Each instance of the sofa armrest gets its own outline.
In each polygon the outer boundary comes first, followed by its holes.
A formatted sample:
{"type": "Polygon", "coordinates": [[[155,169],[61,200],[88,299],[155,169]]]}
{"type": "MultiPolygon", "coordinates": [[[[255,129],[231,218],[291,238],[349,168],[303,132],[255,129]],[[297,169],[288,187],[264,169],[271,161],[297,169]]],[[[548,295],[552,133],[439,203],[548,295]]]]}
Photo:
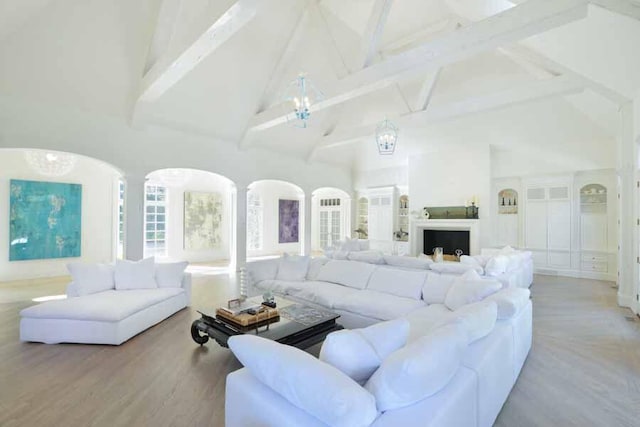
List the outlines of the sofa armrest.
{"type": "Polygon", "coordinates": [[[70,282],[67,286],[66,290],[66,294],[68,298],[77,297],[79,296],[77,286],[74,282],[70,282]]]}
{"type": "Polygon", "coordinates": [[[182,282],[181,283],[183,289],[184,287],[187,297],[187,306],[191,306],[192,290],[192,274],[188,272],[185,272],[183,276],[182,282]]]}

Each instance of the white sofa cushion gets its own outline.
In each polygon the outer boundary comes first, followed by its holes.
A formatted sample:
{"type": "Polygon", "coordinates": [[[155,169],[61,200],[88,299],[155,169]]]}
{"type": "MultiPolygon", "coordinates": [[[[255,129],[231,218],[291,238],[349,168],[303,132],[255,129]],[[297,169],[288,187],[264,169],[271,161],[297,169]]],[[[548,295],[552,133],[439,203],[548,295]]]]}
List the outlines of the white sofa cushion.
{"type": "Polygon", "coordinates": [[[360,243],[358,239],[352,239],[348,237],[346,237],[344,241],[341,242],[338,248],[339,252],[345,252],[360,251],[360,243]]]}
{"type": "Polygon", "coordinates": [[[407,268],[418,269],[429,269],[431,264],[434,262],[429,258],[418,258],[406,256],[389,255],[385,255],[384,258],[386,264],[394,266],[407,268]]]}
{"type": "Polygon", "coordinates": [[[105,291],[110,290],[115,288],[114,273],[114,265],[104,264],[68,263],[67,268],[71,275],[75,290],[78,296],[82,296],[105,291]]]}
{"type": "Polygon", "coordinates": [[[458,262],[442,262],[440,263],[434,263],[430,266],[431,270],[441,273],[458,274],[463,274],[470,270],[475,270],[477,273],[482,274],[484,269],[479,265],[474,265],[466,264],[458,262]]]}
{"type": "Polygon", "coordinates": [[[369,426],[378,415],[375,400],[371,394],[333,366],[318,360],[302,350],[259,337],[250,335],[238,335],[230,338],[228,342],[230,348],[243,365],[251,371],[252,375],[294,405],[329,425],[343,427],[369,426]]]}
{"type": "Polygon", "coordinates": [[[275,279],[277,274],[279,261],[278,259],[268,259],[264,260],[254,261],[247,263],[246,268],[250,275],[253,284],[258,283],[264,280],[275,279]]]}
{"type": "Polygon", "coordinates": [[[417,271],[401,270],[385,267],[378,267],[372,274],[369,280],[367,289],[381,292],[407,298],[412,298],[417,300],[421,300],[422,289],[426,279],[427,271],[417,271]]]}
{"type": "Polygon", "coordinates": [[[500,276],[506,272],[508,267],[509,261],[507,257],[502,255],[498,255],[493,257],[488,260],[485,266],[485,274],[489,276],[500,276]]]}
{"type": "Polygon", "coordinates": [[[407,314],[405,317],[410,323],[410,331],[408,341],[410,343],[423,336],[428,334],[435,329],[448,323],[454,318],[454,313],[443,304],[436,304],[438,303],[417,309],[407,314]]]}
{"type": "Polygon", "coordinates": [[[456,323],[441,327],[390,355],[364,386],[375,396],[378,410],[382,412],[411,405],[436,393],[447,385],[459,368],[464,352],[467,347],[467,335],[458,324],[456,323]]]}
{"type": "Polygon", "coordinates": [[[372,273],[376,266],[371,264],[353,261],[335,260],[329,262],[322,267],[318,275],[317,280],[340,284],[357,289],[365,289],[372,273]]]}
{"type": "Polygon", "coordinates": [[[487,297],[484,301],[494,301],[497,305],[497,318],[501,320],[505,319],[509,319],[516,315],[520,310],[526,306],[530,298],[530,290],[523,288],[507,288],[487,297]]]}
{"type": "Polygon", "coordinates": [[[118,322],[146,308],[159,303],[174,296],[186,292],[181,288],[157,288],[155,289],[143,289],[122,291],[116,290],[111,290],[80,297],[51,301],[23,309],[20,313],[21,317],[32,318],[87,320],[111,322],[118,322]]]}
{"type": "Polygon", "coordinates": [[[309,256],[291,256],[286,253],[279,259],[278,268],[276,276],[276,280],[293,281],[301,281],[305,280],[309,266],[309,256]]]}
{"type": "Polygon", "coordinates": [[[369,263],[374,264],[382,264],[385,262],[383,253],[381,251],[371,250],[365,250],[361,251],[350,252],[348,255],[348,259],[353,261],[357,261],[369,263]]]}
{"type": "Polygon", "coordinates": [[[153,257],[149,257],[138,261],[120,260],[116,260],[114,276],[115,282],[115,287],[117,290],[150,289],[157,288],[158,286],[155,280],[155,262],[153,257]]]}
{"type": "Polygon", "coordinates": [[[454,318],[460,321],[468,335],[469,343],[474,342],[490,334],[493,330],[495,326],[497,318],[497,304],[493,301],[488,301],[484,300],[476,303],[465,305],[452,312],[454,318]]]}
{"type": "Polygon", "coordinates": [[[189,264],[186,260],[181,262],[163,263],[155,263],[155,280],[159,288],[169,287],[182,287],[182,282],[185,270],[189,264]]]}
{"type": "Polygon", "coordinates": [[[409,322],[402,318],[375,324],[366,328],[334,332],[328,335],[323,343],[320,353],[319,359],[335,367],[360,384],[364,384],[387,356],[405,345],[409,334],[409,322]]]}
{"type": "Polygon", "coordinates": [[[502,286],[499,281],[482,279],[474,270],[473,269],[456,279],[447,293],[444,303],[450,309],[454,311],[465,305],[480,301],[492,294],[500,290],[502,286]]]}
{"type": "MultiPolygon", "coordinates": [[[[361,291],[345,286],[332,283],[317,281],[305,282],[299,289],[288,288],[288,294],[306,301],[323,306],[327,308],[334,308],[335,303],[343,300],[349,296],[357,297],[361,291]]],[[[292,284],[297,282],[288,282],[292,284]]]]}
{"type": "Polygon", "coordinates": [[[278,280],[275,279],[271,280],[265,280],[260,282],[255,286],[262,290],[268,290],[275,293],[283,295],[287,295],[292,294],[306,287],[308,283],[313,283],[310,281],[292,281],[278,280]]]}
{"type": "Polygon", "coordinates": [[[398,318],[412,311],[425,306],[425,303],[421,300],[400,297],[370,290],[361,290],[346,294],[333,301],[333,309],[342,310],[368,317],[381,320],[389,320],[398,318]]]}
{"type": "Polygon", "coordinates": [[[459,277],[457,276],[446,274],[432,273],[428,273],[427,278],[423,287],[422,292],[423,300],[428,304],[443,304],[447,294],[454,281],[459,277]]]}
{"type": "Polygon", "coordinates": [[[316,280],[320,270],[330,259],[326,257],[317,257],[315,258],[311,258],[309,262],[309,267],[307,273],[307,277],[306,275],[307,280],[316,280]]]}
{"type": "Polygon", "coordinates": [[[358,239],[359,245],[359,250],[362,251],[366,251],[370,250],[370,241],[367,239],[358,239]]]}

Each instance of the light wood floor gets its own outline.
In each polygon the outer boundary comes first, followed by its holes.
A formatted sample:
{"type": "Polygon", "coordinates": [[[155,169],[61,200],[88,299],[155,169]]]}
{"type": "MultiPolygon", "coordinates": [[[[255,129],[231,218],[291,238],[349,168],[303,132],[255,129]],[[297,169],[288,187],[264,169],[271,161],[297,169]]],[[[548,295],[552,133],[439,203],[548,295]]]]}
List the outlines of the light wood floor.
{"type": "MultiPolygon", "coordinates": [[[[194,279],[194,305],[118,347],[79,345],[51,345],[20,343],[18,339],[18,310],[32,304],[31,298],[64,293],[65,278],[0,284],[0,426],[224,426],[224,383],[226,374],[241,367],[229,352],[212,343],[200,348],[189,337],[190,322],[198,316],[197,309],[214,307],[235,294],[234,280],[225,275],[198,273],[194,279]]],[[[520,377],[496,423],[499,427],[557,426],[640,426],[640,322],[627,310],[619,308],[615,303],[615,290],[606,282],[537,276],[532,290],[534,303],[534,345],[520,377]]]]}

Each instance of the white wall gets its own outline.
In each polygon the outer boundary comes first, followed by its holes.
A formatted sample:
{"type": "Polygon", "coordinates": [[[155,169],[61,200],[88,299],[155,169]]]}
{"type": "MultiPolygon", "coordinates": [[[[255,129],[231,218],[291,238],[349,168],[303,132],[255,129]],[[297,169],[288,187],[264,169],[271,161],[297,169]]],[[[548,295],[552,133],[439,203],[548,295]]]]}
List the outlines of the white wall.
{"type": "Polygon", "coordinates": [[[250,191],[254,191],[260,196],[263,208],[263,228],[262,232],[263,240],[263,245],[261,250],[248,252],[248,256],[255,256],[273,254],[278,254],[286,252],[292,254],[300,254],[303,240],[304,208],[305,199],[304,194],[301,190],[293,185],[284,182],[274,181],[259,181],[250,185],[250,191]],[[290,200],[299,200],[299,241],[295,243],[279,243],[279,199],[290,200]]]}
{"type": "Polygon", "coordinates": [[[409,161],[409,195],[411,210],[418,210],[423,207],[454,206],[462,206],[475,195],[479,198],[480,234],[480,247],[491,245],[491,210],[489,205],[491,198],[491,159],[489,145],[484,147],[462,148],[438,151],[411,157],[409,161]]]}
{"type": "Polygon", "coordinates": [[[167,188],[167,203],[167,259],[184,260],[192,262],[204,262],[218,260],[230,260],[231,230],[231,216],[233,184],[227,179],[211,173],[191,170],[187,181],[183,185],[167,188]],[[198,251],[188,251],[184,249],[184,193],[190,191],[208,193],[220,193],[224,210],[221,227],[222,242],[220,247],[215,249],[198,251]]]}
{"type": "Polygon", "coordinates": [[[67,274],[66,264],[70,262],[111,262],[115,259],[117,222],[117,190],[119,174],[115,169],[95,160],[79,157],[75,168],[67,175],[60,177],[45,177],[30,169],[24,158],[23,150],[0,150],[0,212],[6,213],[0,217],[0,281],[28,279],[49,276],[59,276],[67,274]],[[9,179],[18,179],[82,184],[82,230],[81,257],[41,260],[9,261],[9,219],[4,215],[9,214],[9,179]]]}
{"type": "Polygon", "coordinates": [[[409,181],[408,166],[404,164],[404,166],[371,170],[355,171],[353,179],[354,184],[354,188],[360,191],[364,190],[368,188],[390,186],[407,186],[409,181]]]}

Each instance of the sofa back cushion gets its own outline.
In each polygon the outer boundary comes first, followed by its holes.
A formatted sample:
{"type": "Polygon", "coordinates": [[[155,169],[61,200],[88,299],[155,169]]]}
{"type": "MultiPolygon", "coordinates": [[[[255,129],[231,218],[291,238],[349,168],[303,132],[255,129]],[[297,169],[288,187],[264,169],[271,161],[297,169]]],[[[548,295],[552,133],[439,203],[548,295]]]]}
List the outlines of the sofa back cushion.
{"type": "Polygon", "coordinates": [[[362,251],[350,252],[347,257],[349,260],[369,263],[374,264],[384,264],[384,256],[381,251],[371,250],[364,250],[362,251]]]}
{"type": "Polygon", "coordinates": [[[436,393],[447,385],[458,370],[467,346],[467,335],[459,323],[453,323],[437,329],[395,352],[385,359],[378,370],[374,373],[364,387],[375,396],[378,410],[382,412],[411,405],[436,393]]]}
{"type": "Polygon", "coordinates": [[[483,274],[483,268],[479,265],[475,265],[458,262],[441,262],[439,263],[434,263],[430,266],[431,270],[441,273],[458,274],[463,274],[470,270],[475,270],[479,274],[483,274]]]}
{"type": "Polygon", "coordinates": [[[317,257],[315,258],[311,258],[309,262],[309,267],[307,273],[307,277],[306,275],[307,280],[313,281],[317,280],[317,277],[321,268],[330,260],[326,257],[317,257]]]}
{"type": "Polygon", "coordinates": [[[353,261],[337,260],[331,260],[321,268],[317,278],[318,281],[332,282],[357,289],[362,289],[366,288],[369,279],[376,266],[371,264],[353,261]]]}
{"type": "Polygon", "coordinates": [[[422,299],[428,304],[444,304],[445,299],[448,292],[453,283],[457,279],[456,275],[433,273],[428,272],[426,281],[422,289],[422,299]]]}
{"type": "Polygon", "coordinates": [[[367,289],[377,291],[402,297],[420,300],[427,273],[426,271],[408,270],[403,270],[386,267],[377,267],[370,277],[367,289]]]}
{"type": "Polygon", "coordinates": [[[229,347],[244,366],[260,381],[295,406],[317,418],[328,425],[335,426],[369,426],[378,415],[374,397],[357,383],[334,367],[297,348],[285,345],[263,338],[247,334],[233,336],[228,341],[229,347]]]}
{"type": "Polygon", "coordinates": [[[276,280],[291,281],[304,281],[308,272],[309,264],[309,256],[292,256],[285,253],[279,260],[277,273],[276,274],[276,280]]]}
{"type": "Polygon", "coordinates": [[[475,271],[471,270],[455,280],[447,293],[444,303],[451,310],[456,310],[462,306],[480,301],[492,294],[498,292],[502,287],[501,283],[495,280],[482,279],[475,271]]]}
{"type": "Polygon", "coordinates": [[[378,323],[363,329],[345,330],[334,332],[328,335],[323,343],[319,357],[323,361],[335,367],[360,384],[364,384],[377,369],[385,358],[395,351],[401,348],[406,344],[409,333],[409,322],[403,318],[378,323]]]}
{"type": "Polygon", "coordinates": [[[252,283],[258,283],[264,280],[272,280],[276,278],[279,263],[279,259],[267,259],[247,263],[246,268],[250,275],[252,283]]]}
{"type": "Polygon", "coordinates": [[[118,290],[147,289],[159,288],[155,279],[155,262],[154,257],[149,257],[138,261],[120,260],[116,260],[114,276],[115,282],[115,288],[118,290]]]}
{"type": "Polygon", "coordinates": [[[163,263],[155,263],[155,279],[158,287],[162,288],[169,287],[173,287],[177,288],[182,287],[182,283],[185,270],[189,264],[186,260],[181,262],[163,263]]]}
{"type": "Polygon", "coordinates": [[[114,266],[109,264],[96,264],[74,263],[68,263],[67,268],[72,277],[74,294],[68,296],[82,296],[105,291],[115,289],[114,272],[114,266]]]}
{"type": "Polygon", "coordinates": [[[389,255],[385,255],[384,258],[386,264],[393,266],[408,268],[428,270],[433,262],[430,258],[418,258],[406,256],[389,255]]]}
{"type": "Polygon", "coordinates": [[[497,305],[494,301],[483,300],[479,302],[465,305],[452,312],[454,318],[459,321],[467,333],[470,344],[490,334],[493,330],[495,326],[498,312],[497,305]]]}
{"type": "Polygon", "coordinates": [[[498,292],[487,297],[484,301],[494,301],[497,305],[497,318],[500,320],[509,319],[519,313],[521,309],[527,305],[530,298],[530,290],[522,288],[506,288],[508,289],[503,289],[498,292]]]}
{"type": "Polygon", "coordinates": [[[509,260],[507,256],[501,255],[496,255],[488,260],[485,266],[485,273],[486,275],[495,277],[503,274],[506,272],[509,265],[509,260]]]}

